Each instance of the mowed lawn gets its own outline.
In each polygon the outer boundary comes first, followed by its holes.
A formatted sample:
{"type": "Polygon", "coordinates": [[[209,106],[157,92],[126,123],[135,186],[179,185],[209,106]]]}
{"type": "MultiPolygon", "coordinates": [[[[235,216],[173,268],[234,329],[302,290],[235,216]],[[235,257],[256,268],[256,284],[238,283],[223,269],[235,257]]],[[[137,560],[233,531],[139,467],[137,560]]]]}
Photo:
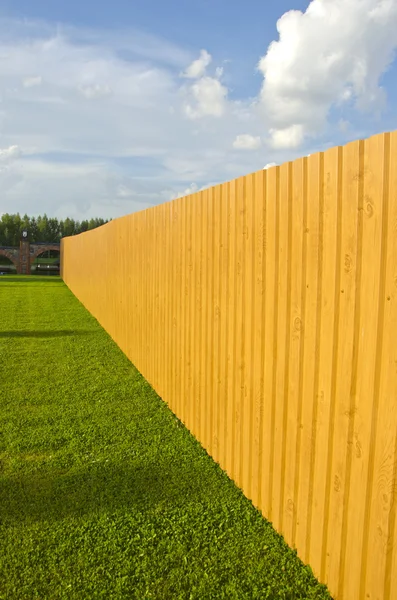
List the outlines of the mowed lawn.
{"type": "Polygon", "coordinates": [[[2,276],[0,284],[0,600],[115,599],[217,599],[323,599],[331,597],[275,531],[167,407],[91,315],[83,307],[58,277],[2,276]]]}

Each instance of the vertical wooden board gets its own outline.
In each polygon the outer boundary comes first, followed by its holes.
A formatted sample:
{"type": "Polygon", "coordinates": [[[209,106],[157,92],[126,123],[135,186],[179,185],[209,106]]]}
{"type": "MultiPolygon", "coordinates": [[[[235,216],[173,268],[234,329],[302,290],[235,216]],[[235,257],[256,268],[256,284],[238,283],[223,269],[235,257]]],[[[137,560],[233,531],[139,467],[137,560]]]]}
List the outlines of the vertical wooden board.
{"type": "Polygon", "coordinates": [[[168,246],[167,275],[167,292],[165,300],[167,311],[167,394],[165,399],[169,408],[175,413],[173,382],[174,370],[173,355],[173,349],[174,295],[174,277],[175,271],[174,248],[174,231],[175,209],[175,201],[167,202],[168,206],[168,214],[167,218],[168,230],[168,246]]]}
{"type": "Polygon", "coordinates": [[[121,238],[122,220],[121,218],[115,221],[116,225],[116,234],[112,240],[112,247],[114,260],[113,269],[113,275],[114,287],[113,291],[114,305],[114,338],[116,342],[118,341],[121,328],[120,301],[121,268],[121,257],[118,251],[118,247],[121,238]]]}
{"type": "MultiPolygon", "coordinates": [[[[397,505],[397,447],[396,408],[394,400],[397,396],[397,346],[395,342],[395,333],[397,329],[397,181],[397,172],[396,168],[390,168],[389,179],[389,219],[386,267],[386,289],[385,294],[387,303],[385,313],[384,333],[384,357],[382,363],[383,369],[381,379],[380,396],[382,400],[381,409],[387,416],[388,420],[387,431],[384,441],[384,448],[388,447],[388,440],[393,438],[393,444],[387,454],[384,479],[389,483],[385,487],[388,498],[386,566],[384,582],[384,600],[392,600],[397,594],[397,521],[396,517],[397,505]],[[391,471],[390,464],[393,466],[391,471]]],[[[397,132],[392,132],[390,142],[390,162],[397,154],[397,132]]],[[[371,562],[371,569],[376,569],[376,565],[371,562]]],[[[369,572],[369,583],[371,580],[372,574],[369,572]]],[[[380,448],[379,453],[383,452],[380,448]]]]}
{"type": "Polygon", "coordinates": [[[169,294],[167,297],[167,303],[169,307],[170,316],[169,325],[169,392],[167,402],[172,411],[176,414],[177,410],[176,405],[175,382],[175,343],[176,321],[176,272],[177,254],[178,250],[176,246],[176,237],[178,213],[178,200],[173,200],[170,204],[170,257],[168,277],[169,283],[169,294]]]}
{"type": "Polygon", "coordinates": [[[164,398],[165,386],[165,340],[166,332],[165,321],[166,317],[165,310],[165,296],[166,292],[165,288],[166,270],[166,225],[165,218],[166,208],[164,203],[158,206],[159,214],[159,225],[158,238],[160,257],[159,295],[160,304],[159,309],[158,320],[160,345],[159,348],[159,380],[157,392],[161,398],[164,398]]]}
{"type": "Polygon", "coordinates": [[[290,355],[291,341],[291,325],[292,277],[292,230],[293,226],[292,217],[293,169],[293,163],[288,163],[288,182],[286,195],[288,196],[287,203],[288,216],[287,221],[288,225],[287,242],[287,285],[286,300],[284,354],[285,358],[284,375],[283,407],[282,436],[281,477],[281,483],[280,487],[281,493],[279,511],[280,509],[280,529],[285,537],[288,544],[291,544],[291,538],[288,526],[285,522],[286,507],[290,501],[287,496],[286,474],[287,468],[287,440],[290,433],[288,430],[288,422],[291,381],[290,377],[291,365],[290,355]]]}
{"type": "MultiPolygon", "coordinates": [[[[105,326],[110,335],[111,325],[111,314],[112,308],[111,303],[110,288],[109,283],[105,289],[105,295],[106,313],[101,323],[104,327],[105,326]],[[106,323],[106,325],[102,324],[106,323]]],[[[106,239],[106,281],[109,282],[110,278],[110,267],[112,259],[111,249],[110,244],[110,237],[113,230],[113,225],[106,239]]],[[[98,313],[98,319],[100,319],[100,315],[98,313]]]]}
{"type": "Polygon", "coordinates": [[[153,386],[155,390],[157,390],[158,382],[158,354],[159,342],[158,333],[159,305],[159,290],[158,286],[159,270],[159,259],[158,236],[158,206],[152,208],[152,219],[154,235],[152,255],[153,265],[153,300],[154,322],[155,326],[153,332],[153,345],[152,349],[153,357],[153,386]]]}
{"type": "Polygon", "coordinates": [[[348,518],[346,548],[346,568],[344,574],[345,579],[343,587],[346,598],[359,597],[363,540],[364,536],[365,508],[365,499],[369,491],[368,470],[370,455],[374,450],[371,446],[371,429],[373,413],[375,368],[376,360],[380,276],[379,270],[381,250],[383,157],[383,136],[376,136],[364,142],[364,170],[362,214],[362,273],[360,289],[361,296],[356,380],[351,393],[355,398],[355,410],[351,472],[350,484],[351,488],[348,507],[348,518]]]}
{"type": "Polygon", "coordinates": [[[138,239],[138,226],[137,213],[134,213],[133,224],[134,250],[135,266],[133,276],[133,307],[136,323],[135,353],[136,359],[135,365],[139,371],[140,367],[140,356],[141,358],[140,341],[141,322],[140,317],[140,302],[141,286],[137,285],[140,275],[140,245],[138,239]]]}
{"type": "Polygon", "coordinates": [[[234,417],[235,368],[234,361],[234,346],[236,339],[235,331],[237,326],[236,311],[237,282],[236,263],[236,180],[229,182],[229,205],[230,215],[227,234],[228,262],[228,271],[227,280],[228,290],[227,307],[228,317],[227,340],[227,385],[226,410],[226,442],[225,469],[229,477],[233,478],[234,473],[233,454],[233,447],[236,441],[233,437],[234,429],[233,425],[234,417]]]}
{"type": "Polygon", "coordinates": [[[165,329],[164,322],[165,318],[164,305],[164,291],[165,269],[165,229],[164,216],[165,212],[164,203],[157,207],[158,211],[158,225],[157,240],[159,255],[159,280],[158,284],[159,292],[159,306],[157,320],[158,318],[157,324],[159,344],[158,383],[158,387],[157,392],[161,398],[163,397],[164,375],[164,341],[165,329]]]}
{"type": "Polygon", "coordinates": [[[132,291],[131,280],[131,272],[133,267],[132,256],[132,243],[131,239],[132,235],[132,215],[129,215],[126,233],[126,242],[127,246],[126,253],[126,268],[125,272],[126,284],[126,311],[128,315],[128,323],[127,340],[128,354],[131,358],[132,363],[135,364],[135,356],[132,347],[132,339],[135,323],[135,317],[131,305],[131,295],[132,291]]]}
{"type": "Polygon", "coordinates": [[[141,359],[140,370],[145,378],[147,375],[147,345],[146,347],[147,333],[148,305],[149,299],[148,289],[147,264],[148,259],[145,250],[145,244],[146,228],[145,224],[146,216],[144,211],[140,211],[138,214],[139,221],[141,260],[141,278],[139,283],[142,287],[143,296],[141,303],[141,321],[142,325],[141,330],[141,359]]]}
{"type": "Polygon", "coordinates": [[[388,548],[386,570],[384,582],[384,589],[385,591],[384,600],[391,600],[395,597],[397,588],[397,546],[396,542],[397,538],[397,521],[396,516],[397,504],[396,500],[397,472],[397,435],[395,439],[394,456],[394,460],[393,485],[392,492],[394,497],[390,508],[388,534],[388,548]]]}
{"type": "Polygon", "coordinates": [[[174,311],[174,283],[175,265],[174,230],[175,208],[175,201],[168,202],[168,238],[169,256],[167,274],[167,289],[166,302],[168,319],[167,323],[168,335],[167,368],[167,404],[174,412],[173,377],[173,353],[174,311]]]}
{"type": "MultiPolygon", "coordinates": [[[[114,223],[114,232],[109,244],[110,248],[111,263],[110,268],[110,275],[112,286],[118,286],[120,263],[119,265],[120,258],[116,250],[116,244],[119,233],[119,218],[114,223]]],[[[119,304],[118,291],[113,290],[110,296],[112,311],[112,336],[113,340],[117,341],[119,313],[119,304]]],[[[101,310],[99,306],[99,314],[101,314],[101,310]]]]}
{"type": "Polygon", "coordinates": [[[162,284],[163,288],[162,297],[163,328],[162,351],[162,383],[161,381],[162,391],[161,396],[163,400],[167,402],[169,392],[168,387],[168,345],[169,339],[168,328],[169,318],[168,291],[168,283],[170,259],[169,244],[169,202],[167,202],[162,205],[163,211],[162,219],[163,223],[163,243],[164,247],[163,260],[163,265],[162,284]]]}
{"type": "Polygon", "coordinates": [[[209,294],[210,285],[208,276],[209,258],[209,232],[211,217],[208,200],[209,196],[209,189],[203,191],[202,199],[203,205],[203,257],[202,288],[203,294],[202,298],[203,306],[202,331],[202,373],[201,382],[202,404],[202,441],[203,445],[209,453],[211,433],[209,429],[209,408],[210,404],[208,396],[207,386],[208,376],[208,361],[210,357],[208,351],[208,328],[211,317],[211,310],[209,294]]]}
{"type": "Polygon", "coordinates": [[[147,360],[147,349],[146,345],[147,333],[147,312],[148,300],[147,277],[147,256],[145,252],[145,244],[144,239],[146,234],[145,225],[145,213],[141,211],[137,213],[139,233],[140,259],[140,278],[137,285],[142,288],[140,303],[141,331],[140,350],[141,354],[139,370],[145,378],[147,375],[147,370],[146,366],[147,360]]]}
{"type": "Polygon", "coordinates": [[[274,477],[275,443],[276,405],[277,395],[276,382],[278,358],[278,337],[279,287],[278,281],[279,275],[279,241],[280,183],[280,167],[275,167],[265,171],[266,184],[265,207],[262,240],[262,288],[261,317],[260,333],[261,337],[261,376],[263,380],[260,404],[260,421],[259,478],[261,482],[259,490],[259,505],[265,517],[271,521],[273,520],[273,499],[274,477]]]}
{"type": "Polygon", "coordinates": [[[147,380],[153,387],[153,355],[152,351],[153,341],[154,319],[155,319],[154,310],[153,287],[153,257],[152,252],[154,241],[154,234],[151,209],[145,209],[145,229],[146,233],[144,245],[145,254],[148,258],[148,271],[147,269],[148,285],[149,299],[147,307],[148,316],[147,321],[146,349],[147,359],[147,380]]]}
{"type": "Polygon", "coordinates": [[[200,225],[198,217],[198,193],[191,196],[192,202],[192,218],[191,229],[192,251],[192,269],[191,290],[192,294],[191,301],[191,330],[190,335],[191,345],[191,391],[189,399],[189,429],[191,433],[196,436],[197,432],[197,377],[198,366],[197,361],[197,336],[198,332],[197,295],[197,281],[199,277],[199,243],[200,225]]]}
{"type": "Polygon", "coordinates": [[[221,317],[221,231],[222,207],[221,186],[219,184],[211,190],[212,194],[212,219],[213,223],[212,232],[212,274],[213,296],[213,317],[212,340],[211,345],[213,358],[211,362],[211,368],[210,375],[212,383],[212,433],[211,454],[214,460],[219,463],[220,458],[219,453],[219,433],[221,425],[220,412],[221,397],[220,394],[220,374],[221,362],[220,358],[221,350],[220,346],[221,336],[221,329],[220,325],[221,317]]]}
{"type": "Polygon", "coordinates": [[[199,438],[204,448],[208,449],[207,437],[208,433],[207,426],[207,420],[208,406],[206,394],[206,373],[207,351],[207,323],[209,311],[208,302],[207,259],[209,218],[208,215],[208,190],[201,191],[202,220],[201,241],[201,281],[200,285],[201,299],[200,352],[200,380],[199,384],[200,394],[200,429],[199,438]]]}
{"type": "Polygon", "coordinates": [[[219,360],[219,381],[218,386],[219,408],[219,416],[218,449],[219,462],[223,469],[226,470],[227,459],[228,395],[229,386],[228,383],[228,355],[229,333],[229,287],[230,283],[229,274],[229,254],[230,210],[230,202],[229,183],[224,183],[221,186],[220,244],[221,242],[220,259],[220,325],[219,360]]]}
{"type": "Polygon", "coordinates": [[[149,208],[152,237],[152,242],[147,250],[150,252],[151,260],[151,283],[152,315],[151,347],[150,351],[151,355],[151,376],[154,388],[155,390],[155,383],[157,379],[156,364],[157,324],[158,319],[157,306],[157,238],[156,215],[156,207],[149,208]]]}
{"type": "Polygon", "coordinates": [[[117,246],[119,258],[120,271],[118,285],[119,283],[119,310],[118,333],[119,346],[124,353],[126,353],[125,339],[126,325],[125,302],[124,296],[125,294],[125,276],[124,278],[126,249],[125,245],[126,241],[125,236],[125,221],[126,217],[121,219],[120,226],[121,224],[117,246]]]}
{"type": "Polygon", "coordinates": [[[165,370],[165,393],[164,398],[168,405],[173,411],[172,384],[172,334],[173,306],[172,302],[173,296],[173,289],[172,291],[173,280],[173,202],[166,202],[166,243],[167,247],[166,272],[166,286],[164,299],[166,314],[166,339],[165,347],[166,351],[165,370]]]}
{"type": "Polygon", "coordinates": [[[185,234],[186,256],[186,273],[184,295],[185,308],[184,319],[185,323],[184,336],[185,368],[186,368],[185,379],[185,384],[183,404],[183,422],[186,426],[189,418],[189,411],[191,391],[191,341],[192,319],[192,297],[191,293],[192,285],[192,199],[190,197],[186,199],[185,212],[185,234]]]}
{"type": "MultiPolygon", "coordinates": [[[[135,232],[135,220],[134,215],[131,215],[130,228],[130,266],[129,281],[130,285],[129,296],[129,307],[133,320],[133,327],[130,336],[130,341],[131,353],[133,357],[133,363],[137,368],[137,346],[138,324],[138,320],[135,306],[136,302],[136,286],[135,286],[137,266],[137,258],[135,232]]],[[[105,287],[105,280],[103,284],[105,287]]]]}
{"type": "Polygon", "coordinates": [[[254,278],[255,244],[255,230],[254,219],[255,209],[254,186],[254,174],[249,174],[244,179],[245,208],[243,237],[244,249],[242,266],[244,275],[243,290],[244,296],[243,311],[245,322],[242,331],[243,336],[242,353],[243,368],[241,376],[242,422],[241,451],[241,471],[240,475],[242,488],[247,497],[252,499],[252,462],[253,428],[252,423],[254,398],[257,391],[254,387],[254,373],[253,369],[254,355],[254,338],[255,286],[254,278]]]}
{"type": "Polygon", "coordinates": [[[193,371],[194,393],[193,397],[194,409],[194,435],[200,442],[201,426],[201,390],[202,358],[202,296],[203,292],[202,287],[202,272],[203,268],[202,264],[203,246],[203,213],[202,192],[198,192],[196,196],[195,215],[196,213],[195,232],[195,274],[194,281],[195,293],[194,336],[194,367],[193,371]]]}
{"type": "MultiPolygon", "coordinates": [[[[253,504],[260,509],[260,490],[263,478],[261,461],[263,442],[262,438],[264,412],[263,351],[264,339],[267,334],[264,318],[265,296],[265,251],[266,203],[266,171],[262,170],[252,175],[252,199],[251,226],[253,271],[252,329],[251,361],[252,365],[252,395],[250,399],[251,407],[251,436],[250,489],[250,494],[253,504]]],[[[247,193],[250,187],[247,182],[247,193]]]]}
{"type": "Polygon", "coordinates": [[[127,237],[128,243],[128,257],[126,275],[127,282],[126,289],[126,306],[129,316],[130,327],[128,333],[128,349],[129,355],[133,364],[136,364],[135,344],[136,330],[136,316],[133,307],[133,296],[134,290],[132,280],[133,282],[133,274],[135,266],[135,262],[134,260],[135,256],[133,240],[133,215],[130,214],[128,224],[128,233],[127,237]]]}
{"type": "Polygon", "coordinates": [[[316,425],[314,454],[313,490],[310,555],[309,559],[316,576],[320,576],[323,552],[323,527],[326,517],[324,511],[328,453],[328,433],[331,399],[335,306],[335,273],[336,265],[337,221],[338,167],[338,148],[333,148],[324,153],[324,177],[323,242],[322,267],[321,316],[320,335],[318,353],[318,377],[316,425]]]}
{"type": "Polygon", "coordinates": [[[397,396],[397,358],[396,343],[397,321],[396,317],[397,277],[396,259],[397,255],[397,174],[395,168],[395,160],[397,148],[397,134],[384,134],[383,139],[384,153],[382,183],[382,230],[378,233],[381,237],[381,259],[379,267],[380,284],[379,289],[379,315],[377,337],[374,389],[374,400],[377,410],[373,415],[373,430],[371,438],[371,447],[373,447],[373,461],[369,469],[371,492],[367,497],[366,520],[367,529],[364,533],[363,572],[361,591],[374,600],[394,597],[384,584],[386,578],[390,577],[391,557],[393,534],[390,530],[390,516],[395,497],[395,451],[397,424],[396,400],[397,396]]]}
{"type": "Polygon", "coordinates": [[[288,279],[289,269],[288,261],[289,257],[288,239],[289,217],[289,162],[280,167],[279,225],[278,238],[279,243],[278,252],[278,279],[276,283],[278,287],[278,304],[277,309],[278,313],[277,330],[277,357],[275,361],[276,377],[274,430],[273,471],[274,478],[272,488],[272,522],[277,531],[282,533],[283,497],[284,493],[283,484],[283,475],[284,429],[285,396],[287,355],[286,340],[288,305],[289,283],[288,279]]]}
{"type": "MultiPolygon", "coordinates": [[[[128,215],[123,218],[122,237],[122,250],[120,251],[121,257],[121,294],[122,316],[122,324],[121,337],[122,349],[129,359],[129,344],[130,316],[128,310],[128,255],[129,233],[128,227],[129,219],[128,215]]],[[[97,236],[97,242],[100,240],[97,236]]]]}
{"type": "Polygon", "coordinates": [[[328,505],[328,516],[324,524],[324,543],[325,553],[322,558],[326,569],[322,576],[329,585],[332,591],[336,593],[338,589],[339,568],[341,556],[343,512],[346,489],[346,463],[350,406],[350,384],[352,364],[355,298],[355,288],[357,257],[357,231],[358,197],[359,144],[354,143],[344,148],[343,153],[340,194],[341,198],[339,219],[340,223],[340,251],[337,268],[340,278],[336,291],[340,298],[338,325],[338,341],[334,339],[334,344],[338,345],[333,377],[333,399],[335,403],[334,422],[334,439],[328,458],[330,465],[327,474],[325,501],[328,505]]]}
{"type": "Polygon", "coordinates": [[[181,325],[181,305],[180,300],[181,278],[181,241],[180,237],[181,227],[181,209],[182,197],[174,201],[176,207],[175,235],[174,249],[175,247],[175,271],[174,304],[174,348],[173,352],[174,358],[174,385],[173,385],[175,400],[175,414],[179,417],[180,409],[180,403],[181,393],[180,386],[181,376],[180,353],[179,332],[181,325]]]}
{"type": "Polygon", "coordinates": [[[186,357],[184,343],[184,334],[186,326],[186,310],[185,297],[186,275],[186,260],[187,256],[186,241],[186,205],[187,199],[185,197],[181,199],[180,208],[179,230],[180,270],[180,281],[178,298],[179,304],[179,309],[178,346],[179,378],[178,395],[179,393],[178,418],[183,421],[184,403],[184,397],[186,382],[186,357]]]}
{"type": "Polygon", "coordinates": [[[316,332],[319,307],[318,302],[318,268],[320,243],[319,236],[320,188],[321,153],[310,156],[307,162],[307,249],[305,275],[303,282],[306,296],[305,309],[303,321],[304,350],[302,388],[302,410],[300,422],[301,432],[301,452],[298,460],[299,480],[296,510],[296,525],[295,544],[299,555],[304,562],[308,562],[308,549],[311,533],[308,512],[310,489],[312,485],[310,468],[314,452],[313,443],[313,425],[315,428],[314,412],[313,383],[315,379],[316,351],[316,332]]]}
{"type": "Polygon", "coordinates": [[[179,412],[178,417],[182,423],[184,421],[185,400],[187,371],[187,353],[185,343],[186,338],[185,333],[187,325],[186,304],[186,298],[185,293],[187,282],[188,254],[186,228],[187,204],[188,198],[182,198],[180,210],[180,250],[181,254],[180,259],[181,270],[179,295],[180,309],[179,349],[180,375],[180,393],[179,412]]]}
{"type": "MultiPolygon", "coordinates": [[[[114,297],[111,291],[114,284],[114,248],[112,242],[112,238],[114,235],[116,224],[113,220],[112,232],[112,236],[109,237],[107,241],[107,278],[110,284],[107,291],[107,302],[109,310],[108,323],[109,332],[113,340],[114,338],[114,297]]],[[[100,315],[100,311],[98,314],[100,315]]]]}
{"type": "Polygon", "coordinates": [[[335,423],[337,407],[336,389],[337,385],[338,364],[341,338],[340,331],[340,324],[342,268],[342,251],[343,189],[343,148],[335,148],[336,156],[335,161],[336,181],[335,185],[336,193],[335,201],[336,207],[336,232],[334,282],[334,297],[333,308],[334,312],[333,321],[331,377],[329,410],[327,434],[328,447],[325,468],[326,478],[323,515],[324,513],[322,541],[323,549],[321,564],[320,579],[324,581],[327,569],[327,550],[330,542],[329,529],[331,488],[333,484],[333,456],[335,444],[339,444],[338,436],[341,432],[335,431],[335,423]]]}
{"type": "Polygon", "coordinates": [[[119,291],[120,269],[120,257],[117,251],[117,245],[119,237],[120,225],[120,218],[115,220],[114,234],[111,240],[112,256],[113,259],[111,272],[112,274],[112,334],[113,340],[117,343],[118,338],[119,320],[120,314],[119,291]]]}
{"type": "Polygon", "coordinates": [[[214,336],[216,313],[215,315],[214,287],[215,250],[214,243],[214,188],[209,188],[206,195],[207,213],[207,232],[206,255],[206,279],[207,301],[206,328],[206,342],[204,390],[204,394],[206,401],[206,437],[205,441],[207,450],[213,457],[214,409],[214,336]]]}
{"type": "Polygon", "coordinates": [[[128,253],[128,216],[123,218],[122,245],[122,254],[121,258],[122,264],[121,275],[122,291],[121,289],[122,311],[122,335],[123,351],[128,357],[128,343],[130,323],[129,314],[127,308],[127,290],[128,284],[127,275],[128,253]]]}
{"type": "Polygon", "coordinates": [[[287,334],[289,338],[289,355],[287,359],[289,363],[288,374],[288,401],[285,421],[286,427],[285,433],[284,504],[283,531],[290,545],[295,546],[296,506],[297,500],[295,496],[295,476],[300,450],[298,430],[300,423],[300,395],[301,355],[301,343],[303,335],[303,310],[302,301],[303,249],[305,232],[304,213],[305,192],[304,171],[305,159],[299,159],[292,164],[289,214],[290,224],[289,242],[290,246],[291,269],[290,274],[290,299],[289,330],[287,334]]]}
{"type": "MultiPolygon", "coordinates": [[[[105,315],[101,323],[99,315],[95,315],[98,320],[108,333],[109,329],[110,311],[111,310],[110,303],[110,298],[109,285],[106,285],[104,289],[104,301],[105,315]]],[[[110,258],[109,253],[109,236],[111,231],[111,227],[108,234],[104,240],[104,245],[106,256],[104,267],[106,281],[108,281],[109,265],[110,258]]]]}
{"type": "Polygon", "coordinates": [[[196,359],[196,350],[195,346],[196,342],[196,289],[197,259],[196,255],[197,251],[197,217],[196,213],[197,199],[196,194],[191,194],[190,199],[189,240],[190,246],[190,270],[189,295],[189,329],[188,333],[189,345],[189,391],[187,411],[188,417],[188,429],[193,433],[195,418],[195,389],[196,359]]]}
{"type": "Polygon", "coordinates": [[[122,292],[121,296],[122,300],[122,332],[123,352],[128,356],[128,343],[130,324],[129,314],[127,308],[127,292],[128,282],[127,275],[128,253],[128,216],[125,216],[123,220],[123,227],[122,236],[123,240],[122,247],[122,268],[121,272],[122,282],[122,292]]]}
{"type": "MultiPolygon", "coordinates": [[[[127,243],[126,237],[127,231],[126,225],[127,217],[125,216],[122,220],[121,226],[120,242],[118,250],[120,261],[120,312],[121,310],[120,329],[119,344],[124,354],[127,354],[127,330],[128,324],[127,320],[128,316],[126,310],[125,292],[126,288],[125,274],[127,243]]],[[[97,236],[95,236],[95,246],[97,246],[97,236]]]]}
{"type": "Polygon", "coordinates": [[[246,321],[244,312],[245,310],[245,275],[244,271],[245,249],[244,233],[246,213],[245,198],[245,185],[244,177],[240,177],[236,182],[236,194],[234,210],[236,217],[235,242],[236,252],[235,268],[236,270],[236,300],[234,316],[235,322],[233,344],[233,375],[234,379],[233,390],[233,406],[234,404],[232,427],[232,436],[233,440],[232,451],[232,468],[233,478],[237,485],[241,487],[242,483],[241,478],[241,456],[242,434],[243,402],[244,356],[244,330],[246,321]]]}
{"type": "Polygon", "coordinates": [[[184,338],[184,330],[186,325],[185,320],[185,298],[184,294],[186,279],[186,256],[185,233],[185,216],[186,198],[182,198],[180,204],[179,229],[179,257],[180,271],[178,295],[179,311],[179,323],[177,335],[178,341],[178,350],[179,380],[178,387],[179,393],[179,412],[178,417],[180,420],[183,409],[186,369],[185,365],[184,338]]]}

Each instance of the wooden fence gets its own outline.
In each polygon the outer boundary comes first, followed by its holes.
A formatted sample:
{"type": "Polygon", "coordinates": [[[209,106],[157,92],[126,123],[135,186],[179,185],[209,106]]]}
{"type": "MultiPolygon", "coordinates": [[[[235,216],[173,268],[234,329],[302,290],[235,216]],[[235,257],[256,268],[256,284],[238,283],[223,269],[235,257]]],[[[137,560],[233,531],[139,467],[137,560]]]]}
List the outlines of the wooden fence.
{"type": "Polygon", "coordinates": [[[397,131],[354,142],[260,172],[113,221],[93,231],[62,240],[62,277],[71,290],[95,317],[184,424],[302,558],[338,600],[392,600],[397,597],[396,499],[397,439],[397,131]]]}

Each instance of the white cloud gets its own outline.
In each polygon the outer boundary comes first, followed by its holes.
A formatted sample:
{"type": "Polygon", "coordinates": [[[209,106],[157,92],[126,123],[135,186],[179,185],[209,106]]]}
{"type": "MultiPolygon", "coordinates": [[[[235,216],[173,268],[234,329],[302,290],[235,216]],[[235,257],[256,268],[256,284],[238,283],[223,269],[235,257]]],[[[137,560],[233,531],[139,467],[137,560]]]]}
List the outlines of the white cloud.
{"type": "Polygon", "coordinates": [[[272,167],[276,166],[278,165],[274,162],[270,162],[272,163],[267,163],[263,168],[263,170],[266,170],[272,167]]]}
{"type": "Polygon", "coordinates": [[[304,130],[303,126],[299,124],[300,125],[293,125],[289,127],[282,129],[270,129],[269,133],[271,137],[270,142],[271,146],[275,148],[296,148],[303,144],[302,143],[304,139],[304,130]]]}
{"type": "Polygon", "coordinates": [[[21,154],[21,152],[20,148],[16,145],[13,145],[7,148],[1,149],[0,150],[0,161],[3,162],[7,162],[14,159],[18,158],[21,154]]]}
{"type": "Polygon", "coordinates": [[[185,114],[190,119],[198,119],[205,116],[221,117],[224,114],[226,106],[226,99],[228,92],[227,88],[220,83],[217,79],[209,77],[203,77],[191,86],[188,91],[188,100],[185,105],[185,114]]]}
{"type": "Polygon", "coordinates": [[[182,75],[183,77],[187,78],[196,79],[202,77],[205,73],[206,69],[209,65],[211,63],[212,59],[211,55],[205,50],[201,50],[200,57],[191,63],[186,70],[182,75]]]}
{"type": "Polygon", "coordinates": [[[249,134],[241,134],[236,137],[233,143],[233,148],[238,149],[249,150],[253,150],[257,149],[261,147],[261,140],[259,136],[255,137],[249,134]]]}
{"type": "Polygon", "coordinates": [[[312,0],[305,13],[295,10],[285,13],[276,24],[280,39],[271,43],[265,56],[261,58],[258,67],[264,77],[260,99],[267,118],[271,123],[271,143],[278,148],[296,147],[302,143],[307,135],[313,135],[321,133],[327,121],[328,114],[331,107],[353,101],[361,109],[381,109],[385,99],[384,91],[379,84],[380,78],[392,61],[397,44],[397,2],[393,0],[312,0]]]}
{"type": "Polygon", "coordinates": [[[42,81],[42,77],[41,76],[38,76],[34,77],[28,77],[23,80],[23,86],[26,88],[28,88],[41,85],[42,81]]]}
{"type": "Polygon", "coordinates": [[[193,183],[183,191],[175,193],[171,193],[170,198],[171,200],[187,196],[207,189],[215,186],[219,184],[221,182],[217,181],[213,181],[215,182],[210,182],[200,187],[195,183],[193,183]]]}
{"type": "MultiPolygon", "coordinates": [[[[375,101],[378,68],[377,47],[382,52],[390,40],[392,14],[388,3],[367,18],[382,24],[374,27],[374,44],[368,54],[373,62],[361,63],[361,70],[356,67],[356,78],[338,77],[342,67],[349,73],[363,46],[362,19],[356,16],[357,27],[352,22],[353,0],[344,0],[346,24],[341,17],[341,2],[317,1],[310,5],[324,8],[327,19],[318,14],[312,31],[306,26],[307,13],[284,17],[281,44],[284,56],[274,55],[270,47],[264,64],[266,77],[261,93],[257,98],[238,96],[238,81],[233,79],[233,70],[226,73],[233,97],[224,82],[222,68],[210,67],[210,54],[202,52],[193,69],[191,53],[163,40],[137,32],[97,31],[0,20],[0,58],[0,77],[2,81],[0,175],[0,212],[43,213],[80,218],[95,216],[115,217],[208,187],[210,181],[221,182],[258,170],[268,161],[275,160],[279,164],[297,157],[299,144],[304,143],[326,123],[328,108],[335,105],[336,111],[332,133],[338,132],[338,119],[348,116],[350,122],[349,137],[354,135],[354,103],[360,98],[375,101]],[[352,46],[353,60],[347,55],[344,30],[347,25],[358,47],[352,46]],[[243,151],[264,144],[260,152],[235,152],[231,140],[243,151]],[[42,82],[27,89],[22,82],[39,77],[42,82]],[[369,91],[361,91],[356,81],[360,74],[369,91]],[[334,18],[339,22],[332,31],[327,29],[334,18]],[[321,47],[322,39],[328,37],[329,44],[321,47]],[[192,75],[181,80],[181,72],[192,75]],[[309,47],[304,38],[306,32],[310,40],[309,47]],[[315,58],[320,49],[324,58],[315,58]],[[349,115],[342,113],[348,105],[349,115]],[[254,132],[256,136],[241,132],[254,132]]],[[[302,154],[318,151],[318,138],[306,145],[302,154]]],[[[361,0],[365,9],[382,3],[361,0]]],[[[332,141],[331,134],[327,139],[328,148],[332,141]]]]}
{"type": "Polygon", "coordinates": [[[199,192],[197,184],[193,183],[190,186],[183,191],[172,195],[171,199],[174,199],[186,196],[192,194],[196,193],[198,190],[199,192]]]}

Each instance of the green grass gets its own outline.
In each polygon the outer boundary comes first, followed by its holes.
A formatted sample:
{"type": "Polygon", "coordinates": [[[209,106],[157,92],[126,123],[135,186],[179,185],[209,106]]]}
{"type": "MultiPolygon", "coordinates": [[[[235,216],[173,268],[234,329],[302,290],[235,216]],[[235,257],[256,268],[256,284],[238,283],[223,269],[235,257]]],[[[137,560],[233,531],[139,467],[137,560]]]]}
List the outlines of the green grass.
{"type": "Polygon", "coordinates": [[[0,279],[0,599],[7,600],[175,599],[330,599],[328,592],[274,530],[167,407],[91,315],[82,306],[58,277],[7,276],[0,279]]]}

